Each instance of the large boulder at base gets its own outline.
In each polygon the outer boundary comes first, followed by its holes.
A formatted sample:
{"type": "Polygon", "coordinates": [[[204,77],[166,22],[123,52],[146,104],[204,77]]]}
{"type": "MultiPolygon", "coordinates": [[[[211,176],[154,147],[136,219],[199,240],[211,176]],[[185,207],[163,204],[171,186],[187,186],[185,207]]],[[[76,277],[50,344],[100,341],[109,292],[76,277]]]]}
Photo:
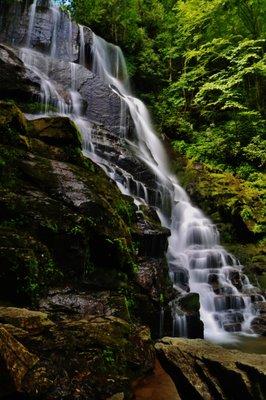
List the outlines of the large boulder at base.
{"type": "Polygon", "coordinates": [[[233,350],[228,350],[200,339],[193,340],[177,338],[169,338],[165,337],[155,345],[159,359],[166,371],[172,378],[178,390],[180,396],[182,400],[187,400],[189,399],[198,400],[264,400],[266,395],[266,355],[248,354],[233,350]]]}

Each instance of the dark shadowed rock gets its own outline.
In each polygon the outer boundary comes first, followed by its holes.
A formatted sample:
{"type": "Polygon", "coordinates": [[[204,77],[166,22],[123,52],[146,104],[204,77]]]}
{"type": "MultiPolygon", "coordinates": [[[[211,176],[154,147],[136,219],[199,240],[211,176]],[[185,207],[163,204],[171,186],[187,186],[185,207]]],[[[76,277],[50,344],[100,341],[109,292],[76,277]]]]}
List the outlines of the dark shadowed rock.
{"type": "Polygon", "coordinates": [[[261,335],[266,336],[266,302],[256,302],[255,305],[256,309],[258,313],[258,316],[257,316],[253,319],[251,323],[251,327],[254,332],[255,333],[261,335]]]}
{"type": "MultiPolygon", "coordinates": [[[[154,360],[154,352],[148,329],[144,327],[133,325],[121,319],[113,317],[87,315],[86,318],[66,319],[54,324],[46,325],[46,329],[41,331],[31,331],[33,311],[22,310],[24,317],[24,330],[12,329],[8,326],[8,332],[0,323],[0,383],[1,395],[27,394],[32,398],[51,398],[58,400],[65,398],[88,398],[92,400],[106,399],[114,394],[124,392],[128,394],[132,380],[144,375],[153,368],[154,360]],[[3,373],[9,385],[4,386],[3,373]],[[27,323],[27,314],[29,319],[27,323]],[[49,397],[47,392],[49,388],[49,397]]],[[[14,327],[20,325],[21,319],[18,312],[15,317],[13,309],[5,308],[3,318],[12,320],[14,327]],[[10,310],[11,318],[7,316],[10,310]]],[[[0,319],[2,315],[2,309],[0,309],[0,319]]]]}
{"type": "Polygon", "coordinates": [[[27,69],[22,62],[11,48],[7,46],[0,44],[0,98],[13,98],[13,99],[30,101],[34,98],[38,98],[40,91],[40,85],[39,78],[27,69]]]}

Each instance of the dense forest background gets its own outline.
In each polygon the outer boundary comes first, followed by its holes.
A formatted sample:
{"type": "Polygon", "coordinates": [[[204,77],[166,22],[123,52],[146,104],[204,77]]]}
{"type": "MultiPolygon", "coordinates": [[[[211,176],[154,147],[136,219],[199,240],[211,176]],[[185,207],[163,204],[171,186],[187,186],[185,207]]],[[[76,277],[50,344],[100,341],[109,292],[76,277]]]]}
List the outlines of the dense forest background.
{"type": "MultiPolygon", "coordinates": [[[[158,131],[169,138],[175,151],[197,162],[203,162],[212,171],[228,172],[248,182],[249,190],[259,190],[261,195],[265,186],[263,171],[266,159],[265,120],[265,92],[266,86],[265,39],[266,2],[261,0],[86,0],[61,1],[61,5],[66,8],[78,22],[89,26],[99,35],[121,47],[124,52],[136,94],[149,104],[158,131]]],[[[248,219],[249,207],[244,210],[248,219]]],[[[258,225],[255,229],[258,233],[262,228],[258,225]]]]}

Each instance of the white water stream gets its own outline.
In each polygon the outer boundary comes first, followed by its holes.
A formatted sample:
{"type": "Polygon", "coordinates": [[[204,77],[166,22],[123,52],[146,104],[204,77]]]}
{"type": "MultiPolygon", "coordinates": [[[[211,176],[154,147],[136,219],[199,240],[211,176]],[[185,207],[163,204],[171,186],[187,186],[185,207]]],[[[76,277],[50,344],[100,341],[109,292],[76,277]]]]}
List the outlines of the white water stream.
{"type": "MultiPolygon", "coordinates": [[[[155,132],[147,109],[143,102],[133,96],[131,92],[125,59],[120,48],[109,43],[93,34],[93,43],[91,47],[92,71],[119,96],[121,105],[120,116],[120,139],[126,141],[127,146],[156,178],[156,199],[151,200],[145,183],[135,180],[132,176],[96,154],[91,136],[92,124],[82,114],[82,97],[77,91],[77,64],[70,62],[71,82],[68,101],[61,96],[54,83],[49,77],[49,72],[57,51],[57,32],[60,20],[60,12],[55,6],[51,7],[53,19],[52,43],[49,57],[30,49],[31,37],[34,26],[36,6],[35,0],[29,11],[29,24],[26,47],[21,50],[21,57],[24,62],[41,80],[43,112],[46,115],[56,112],[62,115],[67,115],[74,120],[82,133],[84,154],[97,162],[116,183],[123,193],[132,195],[137,203],[147,203],[155,208],[161,220],[162,225],[170,229],[171,233],[167,254],[170,276],[175,286],[185,294],[189,288],[191,292],[197,292],[200,296],[200,315],[203,322],[205,338],[218,341],[232,340],[232,336],[228,331],[239,331],[251,333],[250,324],[255,314],[249,293],[253,290],[247,278],[241,272],[242,268],[238,261],[219,244],[219,234],[215,225],[197,208],[193,206],[189,198],[169,168],[167,155],[163,145],[155,132]],[[134,126],[134,138],[127,137],[127,113],[129,109],[134,126]],[[238,275],[242,288],[242,293],[232,284],[232,275],[238,275]],[[131,189],[134,182],[134,190],[131,189]]],[[[186,318],[175,309],[173,319],[173,335],[187,336],[186,318]]],[[[86,50],[83,27],[79,25],[79,64],[86,66],[86,50]]],[[[72,38],[72,22],[69,20],[69,42],[72,38]]],[[[68,43],[69,54],[72,55],[72,44],[68,43]]]]}

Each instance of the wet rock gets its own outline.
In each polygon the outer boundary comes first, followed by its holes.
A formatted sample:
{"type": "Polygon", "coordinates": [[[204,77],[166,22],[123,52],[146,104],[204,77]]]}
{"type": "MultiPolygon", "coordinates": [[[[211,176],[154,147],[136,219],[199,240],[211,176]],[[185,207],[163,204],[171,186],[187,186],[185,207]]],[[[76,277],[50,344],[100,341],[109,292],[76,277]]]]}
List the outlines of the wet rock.
{"type": "Polygon", "coordinates": [[[167,276],[167,265],[164,259],[140,258],[139,261],[139,269],[137,273],[136,279],[139,285],[147,292],[148,292],[151,299],[155,300],[160,301],[160,297],[164,297],[167,292],[169,295],[168,297],[167,295],[168,301],[171,296],[171,291],[173,296],[173,290],[170,281],[167,276]]]}
{"type": "Polygon", "coordinates": [[[101,290],[118,288],[128,283],[128,274],[132,276],[136,259],[128,226],[135,222],[135,210],[132,200],[123,197],[114,183],[109,180],[101,169],[82,155],[79,140],[79,133],[67,118],[47,118],[34,121],[26,121],[17,107],[11,104],[0,103],[0,141],[4,144],[1,148],[0,218],[1,222],[0,271],[0,296],[14,302],[35,302],[49,290],[53,284],[61,284],[67,281],[82,282],[101,290]]]}
{"type": "Polygon", "coordinates": [[[133,234],[132,236],[138,245],[138,255],[142,257],[160,258],[164,257],[166,252],[168,243],[167,242],[171,232],[167,229],[162,227],[158,219],[157,215],[153,214],[152,210],[147,207],[137,213],[138,217],[137,223],[135,224],[133,234]]]}
{"type": "Polygon", "coordinates": [[[4,307],[0,307],[0,322],[3,323],[12,325],[16,327],[27,331],[33,334],[39,334],[46,330],[50,329],[54,325],[52,321],[50,321],[46,313],[38,311],[34,311],[23,308],[4,307]]]}
{"type": "Polygon", "coordinates": [[[76,147],[80,146],[80,139],[79,134],[75,125],[69,118],[65,117],[48,117],[42,118],[27,121],[28,134],[33,137],[38,139],[50,145],[61,146],[72,145],[70,146],[76,147]]]}
{"type": "Polygon", "coordinates": [[[219,346],[211,344],[200,339],[195,340],[164,338],[155,345],[158,357],[162,365],[173,380],[177,388],[181,399],[213,400],[228,399],[240,400],[245,399],[264,400],[266,391],[266,355],[247,354],[237,351],[227,350],[219,346]]]}
{"type": "Polygon", "coordinates": [[[186,322],[187,336],[192,339],[197,338],[203,338],[204,334],[204,327],[203,323],[200,319],[199,308],[200,310],[200,303],[199,294],[190,292],[190,293],[180,296],[176,302],[176,306],[184,313],[182,315],[186,318],[186,322]]]}
{"type": "Polygon", "coordinates": [[[0,43],[0,98],[4,99],[7,98],[17,99],[23,101],[29,101],[33,99],[38,97],[40,92],[40,85],[39,78],[27,69],[22,62],[11,48],[0,43]]]}
{"type": "Polygon", "coordinates": [[[64,318],[67,316],[86,317],[87,315],[112,316],[128,319],[130,318],[126,305],[125,296],[109,291],[92,291],[88,292],[79,290],[72,288],[58,288],[50,291],[47,297],[41,300],[39,306],[41,310],[44,310],[54,317],[58,319],[59,317],[64,318]]]}
{"type": "Polygon", "coordinates": [[[256,302],[254,305],[258,314],[252,321],[251,323],[251,327],[254,332],[255,333],[264,336],[266,336],[266,302],[264,301],[259,301],[261,302],[256,302]]]}
{"type": "Polygon", "coordinates": [[[189,272],[186,268],[182,267],[178,267],[170,262],[169,265],[171,280],[172,278],[173,283],[182,289],[187,292],[189,292],[189,272]]]}
{"type": "MultiPolygon", "coordinates": [[[[31,34],[31,38],[28,37],[29,15],[29,2],[24,1],[5,2],[6,4],[1,5],[1,13],[0,36],[0,41],[14,44],[18,46],[22,46],[29,42],[31,47],[39,51],[43,51],[48,54],[53,51],[57,57],[67,60],[77,61],[79,57],[79,48],[80,44],[79,29],[77,24],[70,20],[69,16],[65,13],[57,13],[54,9],[50,8],[50,2],[43,0],[38,0],[37,4],[35,17],[33,23],[33,28],[31,34]],[[57,41],[54,44],[54,49],[52,50],[53,38],[57,41]]],[[[85,45],[89,46],[92,39],[92,32],[87,28],[84,33],[85,45]]]]}
{"type": "Polygon", "coordinates": [[[182,311],[186,312],[188,314],[194,314],[199,312],[200,306],[200,302],[199,295],[200,294],[191,292],[183,296],[181,296],[178,300],[178,304],[182,311]]]}
{"type": "Polygon", "coordinates": [[[266,336],[266,315],[262,315],[262,316],[255,317],[252,321],[251,326],[252,329],[254,333],[264,336],[266,336]]]}

